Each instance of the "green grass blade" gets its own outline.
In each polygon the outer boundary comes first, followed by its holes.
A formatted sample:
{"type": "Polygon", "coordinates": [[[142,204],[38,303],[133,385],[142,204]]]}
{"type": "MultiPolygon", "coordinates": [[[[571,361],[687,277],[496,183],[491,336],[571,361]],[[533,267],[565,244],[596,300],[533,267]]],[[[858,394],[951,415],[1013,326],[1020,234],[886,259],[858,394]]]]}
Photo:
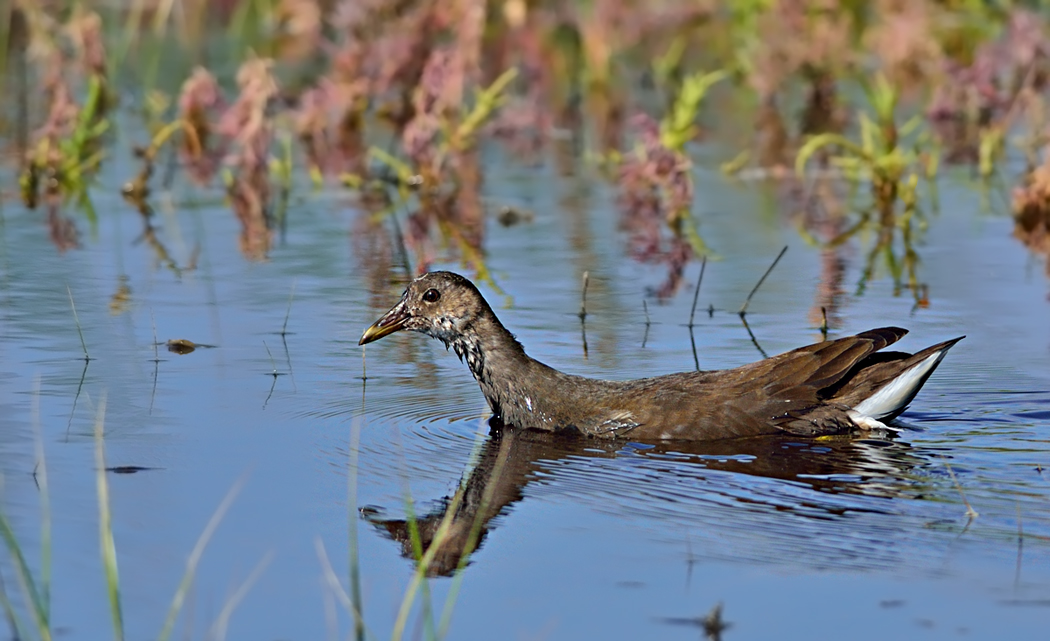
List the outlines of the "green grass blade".
{"type": "Polygon", "coordinates": [[[9,597],[6,590],[6,584],[2,578],[2,573],[0,573],[0,605],[3,609],[9,624],[13,638],[22,639],[28,639],[30,636],[22,620],[17,614],[9,597]]]}
{"type": "Polygon", "coordinates": [[[0,513],[0,532],[8,548],[15,565],[16,576],[30,608],[33,619],[42,638],[50,639],[49,623],[44,615],[45,611],[30,570],[9,522],[4,514],[0,513]]]}
{"type": "Polygon", "coordinates": [[[158,641],[165,641],[169,639],[182,606],[192,584],[199,563],[205,549],[216,529],[245,483],[245,477],[241,476],[232,486],[216,509],[200,536],[187,561],[187,566],[182,579],[174,596],[164,625],[158,637],[158,641]]]}
{"type": "Polygon", "coordinates": [[[113,535],[105,454],[104,435],[104,419],[106,407],[106,399],[104,395],[99,404],[94,429],[96,464],[96,479],[98,499],[101,556],[105,572],[107,592],[113,623],[115,640],[122,641],[124,637],[122,609],[119,585],[119,574],[117,562],[115,543],[113,535]]]}
{"type": "Polygon", "coordinates": [[[245,580],[230,597],[224,605],[209,634],[209,638],[218,641],[224,641],[229,621],[233,612],[259,578],[274,556],[273,552],[269,550],[263,557],[245,580]]]}
{"type": "MultiPolygon", "coordinates": [[[[416,570],[402,600],[391,638],[394,641],[399,641],[403,638],[405,626],[417,593],[422,588],[426,597],[430,597],[426,581],[427,571],[437,553],[442,547],[450,532],[453,521],[466,492],[466,484],[461,484],[449,503],[428,548],[425,552],[421,550],[421,545],[418,541],[418,529],[412,507],[411,497],[406,495],[406,507],[408,511],[406,519],[415,552],[418,560],[416,570]]],[[[430,630],[431,636],[439,639],[441,635],[439,625],[439,632],[430,630]]],[[[475,460],[479,448],[477,443],[471,460],[475,460]]],[[[428,606],[425,614],[430,614],[428,606]]],[[[449,606],[446,601],[446,611],[449,606]]]]}
{"type": "Polygon", "coordinates": [[[315,538],[315,549],[324,574],[325,579],[333,593],[347,611],[354,617],[355,621],[360,620],[363,633],[362,638],[372,638],[373,636],[364,625],[363,617],[361,612],[355,609],[355,606],[351,598],[344,589],[334,571],[329,559],[322,539],[319,536],[315,538]]]}
{"type": "MultiPolygon", "coordinates": [[[[484,522],[484,517],[492,500],[499,479],[508,460],[510,449],[501,449],[494,466],[491,479],[482,494],[481,503],[473,522],[464,549],[473,551],[481,532],[484,522]]],[[[443,639],[447,634],[451,624],[452,614],[465,573],[464,571],[471,555],[465,552],[461,557],[445,601],[437,631],[437,639],[443,639]]],[[[481,439],[487,438],[483,431],[486,423],[483,420],[478,432],[479,440],[475,448],[480,450],[481,439]]]]}

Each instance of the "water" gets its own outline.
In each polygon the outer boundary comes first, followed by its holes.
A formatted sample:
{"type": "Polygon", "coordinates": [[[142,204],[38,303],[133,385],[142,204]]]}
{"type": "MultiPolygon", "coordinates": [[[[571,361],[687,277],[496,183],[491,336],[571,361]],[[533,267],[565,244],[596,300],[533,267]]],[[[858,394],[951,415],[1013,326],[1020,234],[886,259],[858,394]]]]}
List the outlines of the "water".
{"type": "MultiPolygon", "coordinates": [[[[34,435],[39,430],[46,452],[53,524],[53,626],[76,638],[108,636],[110,625],[99,553],[93,427],[104,398],[107,465],[150,468],[109,478],[128,638],[156,635],[198,536],[231,486],[244,485],[204,553],[181,625],[203,637],[241,584],[269,553],[274,557],[229,620],[230,638],[307,639],[346,636],[351,623],[325,580],[319,543],[345,587],[349,560],[348,526],[357,530],[366,626],[377,637],[389,636],[414,569],[389,533],[406,514],[406,491],[421,515],[437,519],[462,480],[503,509],[488,520],[455,598],[451,638],[703,638],[694,620],[722,602],[726,639],[809,638],[1035,638],[1050,621],[1050,331],[1050,306],[1042,263],[1012,238],[1009,216],[986,213],[963,172],[941,178],[941,208],[919,246],[919,279],[929,285],[930,306],[920,309],[881,272],[861,297],[853,294],[865,256],[856,242],[841,249],[845,270],[833,336],[893,323],[911,329],[901,348],[913,350],[965,333],[903,419],[912,427],[895,441],[785,440],[650,447],[627,443],[568,442],[514,434],[492,441],[484,424],[486,404],[466,368],[436,342],[417,335],[395,335],[367,348],[367,382],[357,338],[400,295],[398,260],[387,228],[371,226],[349,196],[335,189],[294,191],[287,236],[264,262],[249,262],[237,250],[238,225],[217,191],[182,184],[157,198],[159,238],[181,266],[199,252],[196,269],[178,277],[141,241],[142,219],[115,192],[135,170],[127,158],[108,163],[93,197],[101,218],[95,229],[78,217],[82,248],[58,254],[39,213],[6,202],[0,235],[0,432],[4,509],[35,569],[40,550],[34,435]],[[155,337],[213,345],[182,356],[154,347],[155,337]],[[123,275],[131,291],[126,310],[110,312],[123,275]],[[85,366],[67,284],[93,361],[85,366]],[[360,444],[357,474],[347,474],[354,429],[360,444]],[[352,480],[366,519],[347,505],[352,480]]],[[[689,264],[681,290],[663,304],[648,300],[648,329],[642,297],[665,278],[664,268],[627,259],[613,191],[594,176],[560,177],[551,166],[521,167],[490,148],[485,196],[493,212],[505,203],[534,213],[533,221],[506,228],[489,221],[486,243],[489,266],[504,294],[482,287],[504,322],[536,358],[573,373],[616,379],[694,368],[687,322],[699,265],[689,264]],[[578,314],[582,272],[590,271],[585,353],[578,314]]],[[[820,339],[814,307],[822,276],[822,252],[803,243],[791,220],[769,207],[778,190],[728,182],[701,167],[695,208],[706,240],[722,258],[707,265],[695,327],[696,359],[703,368],[733,367],[761,357],[734,311],[783,245],[791,248],[750,305],[748,321],[760,348],[772,354],[820,339]]],[[[437,619],[454,581],[439,577],[429,583],[437,619]]],[[[7,593],[17,595],[12,566],[3,565],[7,593]]],[[[421,637],[424,623],[413,614],[407,632],[421,637]]]]}

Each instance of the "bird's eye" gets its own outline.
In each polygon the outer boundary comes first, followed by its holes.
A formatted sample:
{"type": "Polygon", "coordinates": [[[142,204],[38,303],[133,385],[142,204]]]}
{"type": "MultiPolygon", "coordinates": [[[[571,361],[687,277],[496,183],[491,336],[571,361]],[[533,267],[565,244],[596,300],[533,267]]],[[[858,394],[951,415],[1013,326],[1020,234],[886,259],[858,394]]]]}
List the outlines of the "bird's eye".
{"type": "Polygon", "coordinates": [[[425,302],[432,303],[437,302],[440,298],[441,295],[439,291],[435,289],[429,289],[424,293],[422,297],[425,302]]]}

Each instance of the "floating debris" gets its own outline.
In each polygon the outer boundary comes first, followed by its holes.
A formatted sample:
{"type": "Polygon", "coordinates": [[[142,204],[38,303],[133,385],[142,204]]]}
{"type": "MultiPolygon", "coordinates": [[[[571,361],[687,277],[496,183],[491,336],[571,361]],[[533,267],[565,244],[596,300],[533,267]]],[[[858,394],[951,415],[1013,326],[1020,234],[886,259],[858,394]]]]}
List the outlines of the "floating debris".
{"type": "Polygon", "coordinates": [[[183,355],[191,353],[197,349],[204,349],[213,348],[217,346],[211,345],[194,343],[194,342],[187,339],[171,339],[165,343],[169,352],[183,355]]]}

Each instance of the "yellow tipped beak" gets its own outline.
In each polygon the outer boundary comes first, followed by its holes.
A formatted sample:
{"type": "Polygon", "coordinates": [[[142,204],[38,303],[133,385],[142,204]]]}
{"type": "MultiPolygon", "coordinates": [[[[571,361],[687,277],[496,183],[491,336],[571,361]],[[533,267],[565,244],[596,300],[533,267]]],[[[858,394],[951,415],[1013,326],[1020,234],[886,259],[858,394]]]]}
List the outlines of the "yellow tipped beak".
{"type": "Polygon", "coordinates": [[[359,341],[359,345],[363,345],[377,340],[402,329],[409,318],[402,301],[389,311],[373,324],[366,329],[359,341]]]}

